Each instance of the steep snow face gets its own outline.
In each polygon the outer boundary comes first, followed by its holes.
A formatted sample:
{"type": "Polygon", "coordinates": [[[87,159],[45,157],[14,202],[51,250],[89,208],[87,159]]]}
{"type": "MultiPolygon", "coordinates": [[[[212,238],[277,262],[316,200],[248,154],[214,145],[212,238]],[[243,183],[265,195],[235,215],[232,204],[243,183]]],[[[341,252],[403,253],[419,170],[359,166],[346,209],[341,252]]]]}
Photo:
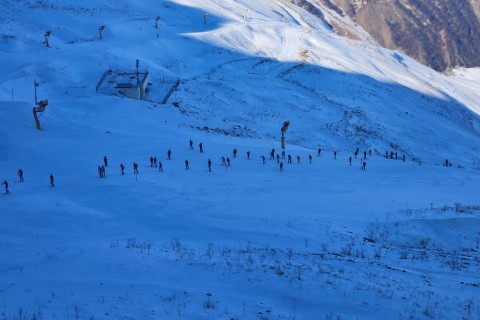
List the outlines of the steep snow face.
{"type": "MultiPolygon", "coordinates": [[[[7,319],[99,318],[166,319],[398,319],[426,317],[436,319],[479,318],[478,292],[479,274],[479,115],[478,70],[457,70],[449,78],[423,66],[400,53],[378,48],[366,37],[355,40],[335,34],[325,22],[286,1],[192,1],[123,0],[86,2],[45,0],[0,2],[1,35],[0,112],[0,181],[9,180],[11,194],[0,196],[0,315],[7,319]],[[152,74],[151,101],[140,101],[95,93],[97,82],[106,69],[135,69],[135,59],[152,74]],[[40,119],[44,131],[36,131],[32,115],[34,79],[39,82],[38,97],[50,101],[40,119]],[[276,159],[269,160],[271,150],[280,151],[280,126],[290,119],[283,173],[276,159]],[[165,96],[157,89],[165,78],[181,80],[165,105],[158,104],[165,96]],[[106,178],[98,179],[97,169],[107,155],[106,178]],[[163,164],[163,172],[149,164],[151,155],[163,164]],[[25,171],[25,182],[15,182],[20,167],[25,171]],[[55,175],[56,186],[49,189],[49,174],[55,175]],[[42,34],[51,29],[48,49],[42,34]],[[98,39],[98,26],[105,25],[102,41],[98,39]],[[231,166],[222,166],[221,156],[231,159],[231,166]],[[133,174],[133,162],[139,163],[139,175],[133,174]],[[383,157],[386,151],[398,155],[391,159],[383,157]],[[120,162],[126,166],[125,175],[120,175],[120,162]],[[212,160],[212,173],[207,170],[208,158],[212,160]],[[193,139],[194,149],[188,149],[188,140],[193,139]],[[452,166],[442,166],[447,158],[452,166]],[[202,141],[204,152],[197,150],[202,141]]],[[[320,6],[327,18],[335,14],[320,6]]],[[[347,19],[344,23],[352,28],[356,26],[347,19]]]]}

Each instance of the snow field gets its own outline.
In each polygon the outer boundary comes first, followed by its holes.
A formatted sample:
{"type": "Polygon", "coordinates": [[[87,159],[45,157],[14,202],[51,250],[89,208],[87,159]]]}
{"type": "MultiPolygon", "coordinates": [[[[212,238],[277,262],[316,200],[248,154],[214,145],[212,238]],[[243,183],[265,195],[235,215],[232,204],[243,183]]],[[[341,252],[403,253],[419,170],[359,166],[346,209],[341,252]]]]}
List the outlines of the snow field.
{"type": "MultiPolygon", "coordinates": [[[[321,21],[285,1],[132,1],[84,3],[52,1],[1,3],[3,24],[0,59],[5,62],[0,77],[0,178],[9,180],[11,195],[0,195],[0,319],[439,319],[479,319],[478,295],[480,260],[478,141],[478,96],[476,70],[459,70],[453,78],[439,74],[400,54],[336,35],[321,21]],[[166,105],[93,94],[98,77],[109,68],[133,68],[136,59],[155,76],[179,77],[182,83],[166,105]],[[293,122],[287,134],[287,153],[292,154],[294,164],[286,164],[282,173],[275,160],[268,160],[272,147],[279,151],[280,127],[285,119],[293,122]],[[40,119],[44,131],[35,130],[31,113],[33,78],[40,82],[39,99],[48,98],[51,103],[40,119]],[[363,172],[358,158],[347,164],[356,147],[373,152],[363,172]],[[105,178],[99,180],[97,170],[105,155],[110,159],[105,178]],[[408,156],[406,162],[384,159],[385,150],[408,156]],[[163,163],[164,173],[150,167],[149,156],[155,156],[163,163]],[[52,30],[50,50],[41,43],[43,31],[52,30]],[[14,183],[19,167],[25,171],[25,183],[14,183]],[[106,24],[103,41],[96,40],[100,24],[106,24]],[[231,157],[232,167],[221,166],[220,156],[231,157]],[[50,172],[56,177],[56,187],[48,188],[50,172]],[[132,174],[132,162],[139,162],[139,176],[132,174]],[[153,17],[160,15],[159,30],[153,28],[153,17]],[[213,172],[207,172],[207,158],[213,160],[213,172]],[[126,176],[120,176],[120,161],[126,166],[126,176]],[[446,157],[454,164],[449,168],[441,166],[446,157]],[[188,150],[188,140],[193,139],[195,150],[188,150]],[[190,160],[190,170],[184,170],[184,159],[190,160]],[[172,150],[172,160],[165,159],[168,148],[172,150]],[[247,20],[241,18],[245,8],[249,8],[247,20]],[[318,145],[323,149],[320,158],[315,154],[318,145]],[[238,149],[238,157],[233,160],[232,149],[238,149]],[[206,152],[197,152],[200,141],[206,152]],[[210,13],[204,26],[203,13],[210,13]],[[268,158],[263,166],[260,155],[268,158]]],[[[343,21],[354,30],[353,22],[343,21]]]]}

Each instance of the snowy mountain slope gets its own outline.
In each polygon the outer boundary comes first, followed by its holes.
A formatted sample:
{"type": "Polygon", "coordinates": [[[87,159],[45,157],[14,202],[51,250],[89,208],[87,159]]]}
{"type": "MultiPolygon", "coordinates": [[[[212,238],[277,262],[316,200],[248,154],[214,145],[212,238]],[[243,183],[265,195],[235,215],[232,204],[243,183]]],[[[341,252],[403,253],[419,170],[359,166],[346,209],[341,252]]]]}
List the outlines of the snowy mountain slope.
{"type": "Polygon", "coordinates": [[[126,1],[83,3],[57,1],[1,3],[3,23],[0,60],[7,61],[0,76],[0,145],[1,179],[9,180],[11,194],[1,197],[0,315],[7,319],[93,318],[98,319],[294,319],[478,318],[479,249],[478,158],[478,78],[475,70],[461,70],[453,77],[443,76],[399,54],[336,35],[322,22],[286,1],[244,1],[143,1],[126,1]],[[99,77],[107,68],[134,68],[136,59],[158,79],[164,76],[179,77],[182,83],[166,105],[94,94],[99,77]],[[279,149],[279,128],[286,119],[291,120],[286,152],[294,157],[281,174],[276,160],[267,160],[271,148],[279,149]],[[48,98],[51,104],[40,118],[44,131],[35,130],[31,113],[33,78],[40,82],[39,99],[48,98]],[[357,146],[368,152],[366,172],[360,169],[361,160],[352,155],[357,146]],[[110,161],[105,179],[98,179],[96,169],[106,154],[110,161]],[[408,155],[406,161],[384,159],[386,150],[408,155]],[[163,163],[164,173],[150,167],[148,158],[155,155],[163,163]],[[26,183],[13,182],[19,166],[25,171],[26,183]],[[44,31],[52,30],[49,49],[41,42],[44,31]],[[98,25],[106,24],[103,41],[96,40],[98,25]],[[220,156],[231,158],[232,167],[221,166],[220,156]],[[48,188],[49,173],[56,176],[56,187],[48,188]],[[139,176],[132,174],[132,162],[140,163],[139,176]],[[441,166],[445,157],[454,162],[452,169],[441,166]],[[153,17],[160,15],[159,30],[153,28],[153,17]],[[126,176],[119,175],[120,161],[126,165],[126,176]],[[213,172],[207,172],[207,159],[213,160],[213,172]],[[194,140],[195,150],[188,150],[188,139],[194,140]],[[190,170],[184,170],[184,159],[190,160],[190,170]],[[172,149],[172,160],[166,160],[167,149],[172,149]],[[231,153],[235,147],[240,152],[236,159],[231,153]],[[197,152],[200,141],[206,152],[197,152]],[[209,13],[204,26],[203,13],[209,13]],[[317,147],[324,149],[318,158],[317,147]]]}

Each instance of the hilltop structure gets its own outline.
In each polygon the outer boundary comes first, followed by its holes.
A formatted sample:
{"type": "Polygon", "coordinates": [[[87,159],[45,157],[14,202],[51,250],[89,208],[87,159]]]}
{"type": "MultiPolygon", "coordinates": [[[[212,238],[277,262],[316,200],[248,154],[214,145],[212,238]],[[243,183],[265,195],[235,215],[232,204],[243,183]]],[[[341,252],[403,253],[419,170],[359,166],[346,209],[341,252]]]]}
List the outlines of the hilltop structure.
{"type": "Polygon", "coordinates": [[[134,99],[141,100],[147,100],[151,84],[149,81],[150,79],[150,75],[148,71],[140,71],[136,71],[114,70],[108,70],[104,72],[96,87],[96,93],[102,93],[123,96],[134,99]]]}

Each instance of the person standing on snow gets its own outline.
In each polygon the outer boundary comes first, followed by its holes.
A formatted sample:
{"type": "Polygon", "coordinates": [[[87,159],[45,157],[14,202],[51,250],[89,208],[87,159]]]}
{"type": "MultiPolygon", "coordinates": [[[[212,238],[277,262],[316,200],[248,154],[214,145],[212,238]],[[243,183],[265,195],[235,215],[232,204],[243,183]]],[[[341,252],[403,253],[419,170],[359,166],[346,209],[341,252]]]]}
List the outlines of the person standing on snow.
{"type": "Polygon", "coordinates": [[[280,168],[280,171],[283,171],[283,162],[280,162],[280,166],[279,164],[280,168]]]}
{"type": "Polygon", "coordinates": [[[23,182],[24,180],[23,174],[23,170],[20,168],[17,173],[19,177],[19,182],[23,182]]]}
{"type": "Polygon", "coordinates": [[[200,143],[199,145],[199,149],[200,153],[203,153],[203,143],[200,143]]]}
{"type": "Polygon", "coordinates": [[[352,158],[350,155],[349,159],[349,163],[351,166],[352,162],[352,158]]]}
{"type": "Polygon", "coordinates": [[[273,160],[275,155],[275,149],[272,149],[270,153],[270,160],[273,160]]]}
{"type": "Polygon", "coordinates": [[[153,166],[153,158],[151,155],[150,160],[150,164],[152,168],[153,166]]]}
{"type": "Polygon", "coordinates": [[[319,157],[321,154],[322,149],[319,147],[317,151],[317,156],[319,157]]]}
{"type": "Polygon", "coordinates": [[[171,160],[171,152],[170,148],[167,152],[168,161],[169,160],[171,160]]]}
{"type": "Polygon", "coordinates": [[[185,160],[185,169],[188,170],[189,170],[189,161],[187,160],[185,160]]]}
{"type": "Polygon", "coordinates": [[[163,172],[163,166],[162,162],[159,162],[158,166],[159,164],[159,172],[163,172]]]}
{"type": "Polygon", "coordinates": [[[237,150],[235,147],[233,150],[233,156],[235,159],[237,154],[237,150]]]}
{"type": "Polygon", "coordinates": [[[192,150],[193,150],[193,142],[190,138],[189,143],[189,149],[192,150]]]}
{"type": "Polygon", "coordinates": [[[133,164],[134,174],[138,174],[138,165],[135,161],[133,164]]]}
{"type": "Polygon", "coordinates": [[[247,151],[247,159],[250,160],[250,151],[247,151]]]}
{"type": "Polygon", "coordinates": [[[211,171],[211,159],[209,158],[207,163],[208,167],[208,171],[211,171]]]}
{"type": "Polygon", "coordinates": [[[7,180],[4,180],[4,182],[2,182],[2,186],[3,184],[5,187],[5,194],[9,194],[10,193],[8,188],[8,184],[7,180]]]}
{"type": "Polygon", "coordinates": [[[104,159],[104,166],[107,167],[108,165],[108,161],[107,156],[104,156],[103,161],[104,159]]]}
{"type": "Polygon", "coordinates": [[[50,183],[50,187],[54,187],[54,177],[52,173],[49,178],[50,183]]]}
{"type": "Polygon", "coordinates": [[[124,170],[125,168],[122,162],[120,165],[121,173],[121,175],[124,175],[124,170]]]}
{"type": "Polygon", "coordinates": [[[366,169],[366,163],[365,160],[362,164],[362,166],[361,168],[364,172],[366,169]]]}
{"type": "Polygon", "coordinates": [[[312,161],[312,155],[309,155],[309,162],[311,165],[312,161]]]}

